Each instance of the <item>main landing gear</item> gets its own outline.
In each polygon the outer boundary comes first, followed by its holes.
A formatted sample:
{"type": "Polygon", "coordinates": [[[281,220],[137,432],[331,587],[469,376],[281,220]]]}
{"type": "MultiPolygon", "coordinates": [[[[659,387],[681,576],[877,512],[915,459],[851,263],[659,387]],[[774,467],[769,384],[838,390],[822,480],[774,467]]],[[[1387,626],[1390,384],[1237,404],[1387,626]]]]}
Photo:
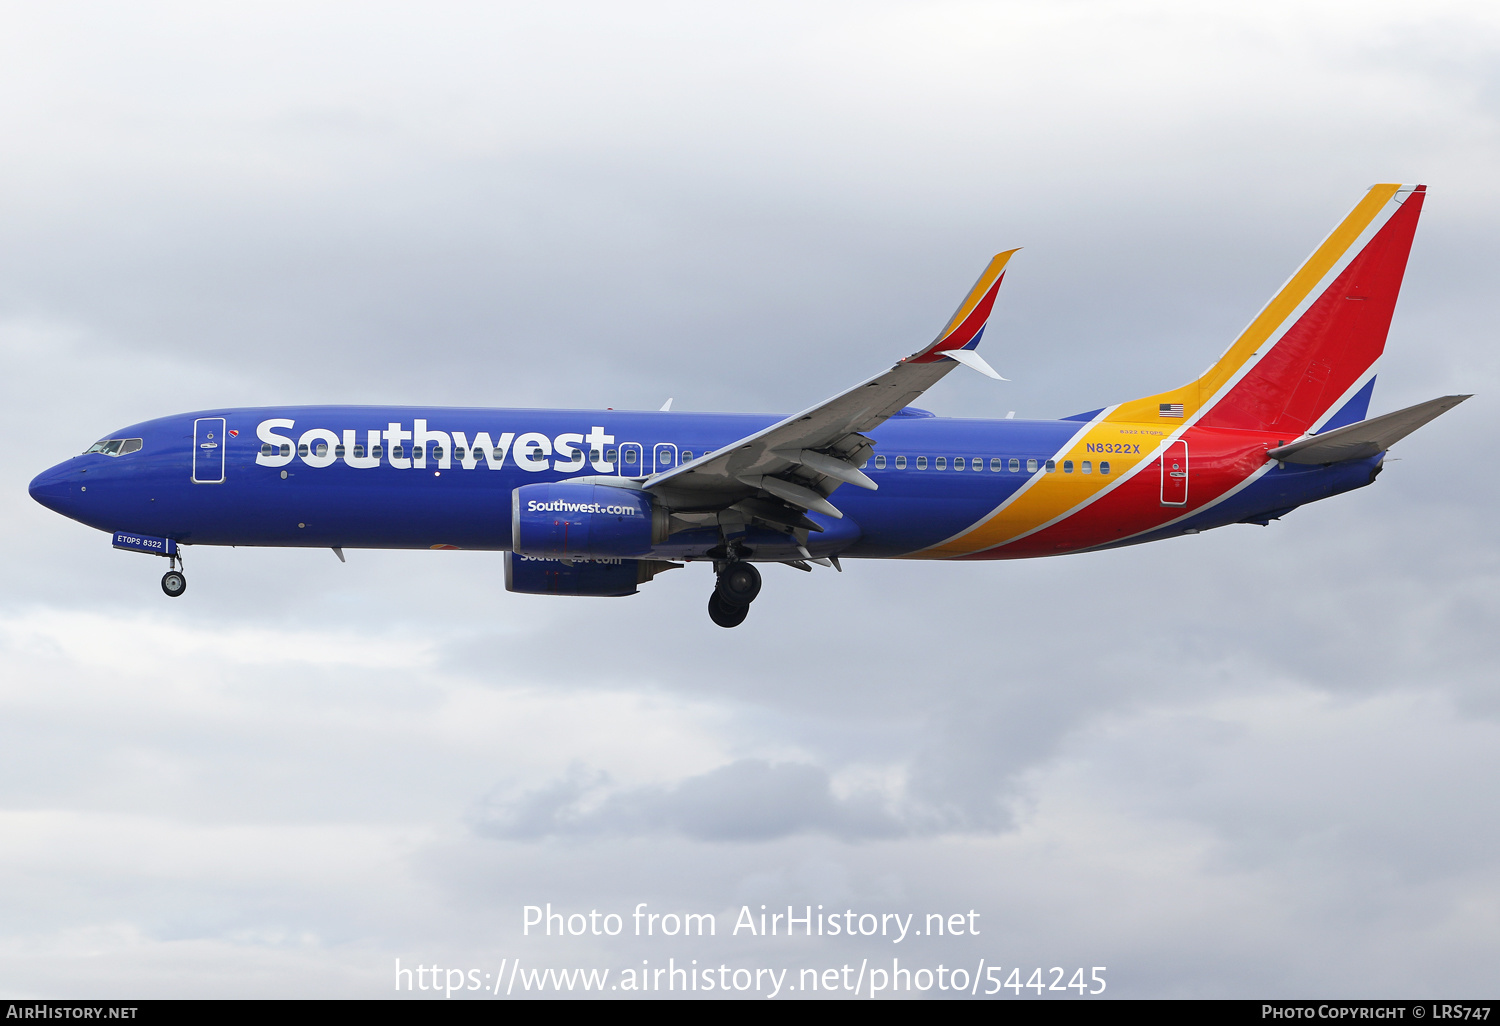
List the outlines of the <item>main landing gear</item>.
{"type": "Polygon", "coordinates": [[[708,604],[710,619],[720,627],[730,628],[740,625],[747,617],[750,603],[757,597],[761,587],[761,576],[756,568],[750,563],[737,560],[729,563],[719,571],[715,587],[708,604]]]}
{"type": "Polygon", "coordinates": [[[179,597],[185,592],[186,586],[185,574],[181,571],[178,558],[174,556],[171,560],[171,569],[161,578],[161,586],[164,593],[171,598],[179,597]]]}

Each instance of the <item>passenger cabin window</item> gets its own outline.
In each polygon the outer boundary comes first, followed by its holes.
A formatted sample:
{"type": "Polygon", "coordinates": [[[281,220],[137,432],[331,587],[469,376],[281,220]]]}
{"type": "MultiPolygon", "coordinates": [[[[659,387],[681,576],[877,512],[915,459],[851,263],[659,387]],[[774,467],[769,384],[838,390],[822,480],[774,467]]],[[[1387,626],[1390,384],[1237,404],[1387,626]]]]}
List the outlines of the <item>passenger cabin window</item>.
{"type": "Polygon", "coordinates": [[[1056,469],[1055,461],[1050,459],[1045,462],[1045,471],[1048,473],[1053,473],[1056,469]]]}
{"type": "Polygon", "coordinates": [[[605,461],[613,463],[617,457],[617,450],[613,449],[607,449],[605,455],[605,461]]]}
{"type": "Polygon", "coordinates": [[[273,453],[272,445],[269,443],[263,443],[261,447],[261,456],[271,456],[273,453]]]}
{"type": "Polygon", "coordinates": [[[356,444],[353,448],[353,453],[356,458],[363,458],[365,455],[365,446],[361,444],[356,444]]]}
{"type": "Polygon", "coordinates": [[[993,472],[1001,472],[1004,468],[1004,460],[998,457],[990,458],[990,470],[993,472]]]}
{"type": "Polygon", "coordinates": [[[392,447],[391,452],[391,457],[394,459],[404,458],[404,446],[397,444],[392,447]]]}
{"type": "Polygon", "coordinates": [[[956,471],[961,471],[966,469],[966,460],[962,457],[955,457],[953,461],[953,469],[956,471]]]}
{"type": "Polygon", "coordinates": [[[319,442],[316,446],[315,453],[319,458],[327,455],[328,447],[326,442],[319,442]]]}
{"type": "Polygon", "coordinates": [[[927,469],[928,459],[925,455],[917,457],[916,462],[916,469],[921,470],[927,469]]]}
{"type": "Polygon", "coordinates": [[[1081,465],[1081,472],[1084,474],[1092,474],[1092,461],[1083,461],[1081,465]]]}
{"type": "Polygon", "coordinates": [[[1063,463],[1063,473],[1070,474],[1074,472],[1074,462],[1071,460],[1065,460],[1063,463]]]}
{"type": "Polygon", "coordinates": [[[895,469],[906,469],[907,465],[907,457],[904,455],[899,455],[895,457],[895,469]]]}
{"type": "Polygon", "coordinates": [[[1028,458],[1026,462],[1027,466],[1027,473],[1035,473],[1038,469],[1038,460],[1034,458],[1028,458]]]}
{"type": "Polygon", "coordinates": [[[685,463],[694,460],[694,453],[690,450],[683,450],[681,454],[681,462],[685,463]]]}
{"type": "Polygon", "coordinates": [[[1009,472],[1019,472],[1020,468],[1020,462],[1019,458],[1009,458],[1009,472]]]}
{"type": "Polygon", "coordinates": [[[377,459],[381,458],[383,455],[383,446],[379,445],[375,445],[370,448],[370,456],[377,459]]]}
{"type": "Polygon", "coordinates": [[[946,458],[941,456],[935,458],[935,470],[946,470],[946,458]]]}
{"type": "Polygon", "coordinates": [[[455,446],[453,452],[454,458],[462,460],[466,457],[466,448],[462,446],[455,446]]]}
{"type": "Polygon", "coordinates": [[[1099,471],[1101,475],[1108,475],[1110,472],[1110,463],[1107,461],[1101,461],[1099,465],[1099,471]]]}
{"type": "MultiPolygon", "coordinates": [[[[634,449],[625,450],[624,459],[627,464],[634,464],[637,460],[637,455],[634,449]]],[[[542,454],[539,448],[534,451],[533,456],[538,457],[542,454]]]]}
{"type": "Polygon", "coordinates": [[[335,458],[341,458],[345,456],[345,448],[342,444],[335,446],[335,458]]]}
{"type": "Polygon", "coordinates": [[[309,447],[304,443],[300,443],[298,446],[298,455],[305,457],[309,454],[309,447]]]}
{"type": "Polygon", "coordinates": [[[284,457],[290,457],[292,454],[292,446],[288,443],[281,446],[281,455],[284,457]]]}
{"type": "Polygon", "coordinates": [[[876,469],[886,469],[886,457],[883,455],[876,456],[874,461],[876,469]]]}

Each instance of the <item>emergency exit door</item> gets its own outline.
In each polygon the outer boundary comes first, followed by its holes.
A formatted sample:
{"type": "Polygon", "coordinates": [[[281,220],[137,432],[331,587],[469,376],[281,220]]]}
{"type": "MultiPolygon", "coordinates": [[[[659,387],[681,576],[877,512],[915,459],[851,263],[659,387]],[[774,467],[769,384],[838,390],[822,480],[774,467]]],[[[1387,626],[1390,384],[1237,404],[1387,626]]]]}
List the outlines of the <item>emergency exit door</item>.
{"type": "Polygon", "coordinates": [[[620,443],[619,450],[619,456],[616,468],[619,476],[632,478],[648,476],[650,471],[643,469],[643,448],[640,443],[630,442],[620,443]]]}
{"type": "Polygon", "coordinates": [[[1171,444],[1161,458],[1161,504],[1165,506],[1186,506],[1188,495],[1189,473],[1188,448],[1185,440],[1177,440],[1171,444]]]}
{"type": "Polygon", "coordinates": [[[659,474],[671,469],[677,465],[677,448],[675,444],[669,443],[659,443],[654,446],[653,453],[653,472],[659,474]]]}

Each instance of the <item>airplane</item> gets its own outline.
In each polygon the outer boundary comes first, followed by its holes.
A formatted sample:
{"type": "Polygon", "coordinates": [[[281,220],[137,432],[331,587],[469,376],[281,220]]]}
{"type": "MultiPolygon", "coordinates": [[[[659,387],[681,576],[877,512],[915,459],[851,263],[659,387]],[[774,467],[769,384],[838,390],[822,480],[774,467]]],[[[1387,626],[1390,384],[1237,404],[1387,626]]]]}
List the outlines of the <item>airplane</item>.
{"type": "Polygon", "coordinates": [[[933,343],[845,391],[789,417],[656,411],[316,406],[212,409],[156,419],[121,429],[33,479],[29,494],[50,509],[111,535],[114,547],[169,559],[161,590],[171,598],[184,595],[183,550],[195,545],[331,548],[341,561],[349,548],[503,550],[506,589],[521,594],[626,597],[665,570],[707,562],[716,574],[707,612],[721,628],[739,626],[762,588],[758,566],[774,562],[807,571],[854,558],[988,560],[1062,555],[1173,538],[1231,524],[1268,525],[1299,506],[1373,483],[1391,445],[1470,396],[1449,395],[1375,418],[1366,414],[1427,187],[1374,185],[1207,371],[1182,387],[1056,420],[942,418],[910,405],[958,365],[1000,378],[977,351],[1014,249],[994,256],[933,343]]]}

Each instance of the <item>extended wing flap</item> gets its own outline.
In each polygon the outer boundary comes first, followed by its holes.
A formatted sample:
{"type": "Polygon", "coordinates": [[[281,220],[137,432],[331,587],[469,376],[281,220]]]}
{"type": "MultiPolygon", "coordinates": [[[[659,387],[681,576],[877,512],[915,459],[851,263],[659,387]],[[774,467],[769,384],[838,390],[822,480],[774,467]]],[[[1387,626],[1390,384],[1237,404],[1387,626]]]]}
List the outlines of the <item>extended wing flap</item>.
{"type": "Polygon", "coordinates": [[[1407,408],[1293,442],[1267,451],[1268,458],[1299,464],[1328,464],[1342,461],[1368,458],[1378,454],[1471,396],[1467,394],[1441,397],[1407,408]]]}

